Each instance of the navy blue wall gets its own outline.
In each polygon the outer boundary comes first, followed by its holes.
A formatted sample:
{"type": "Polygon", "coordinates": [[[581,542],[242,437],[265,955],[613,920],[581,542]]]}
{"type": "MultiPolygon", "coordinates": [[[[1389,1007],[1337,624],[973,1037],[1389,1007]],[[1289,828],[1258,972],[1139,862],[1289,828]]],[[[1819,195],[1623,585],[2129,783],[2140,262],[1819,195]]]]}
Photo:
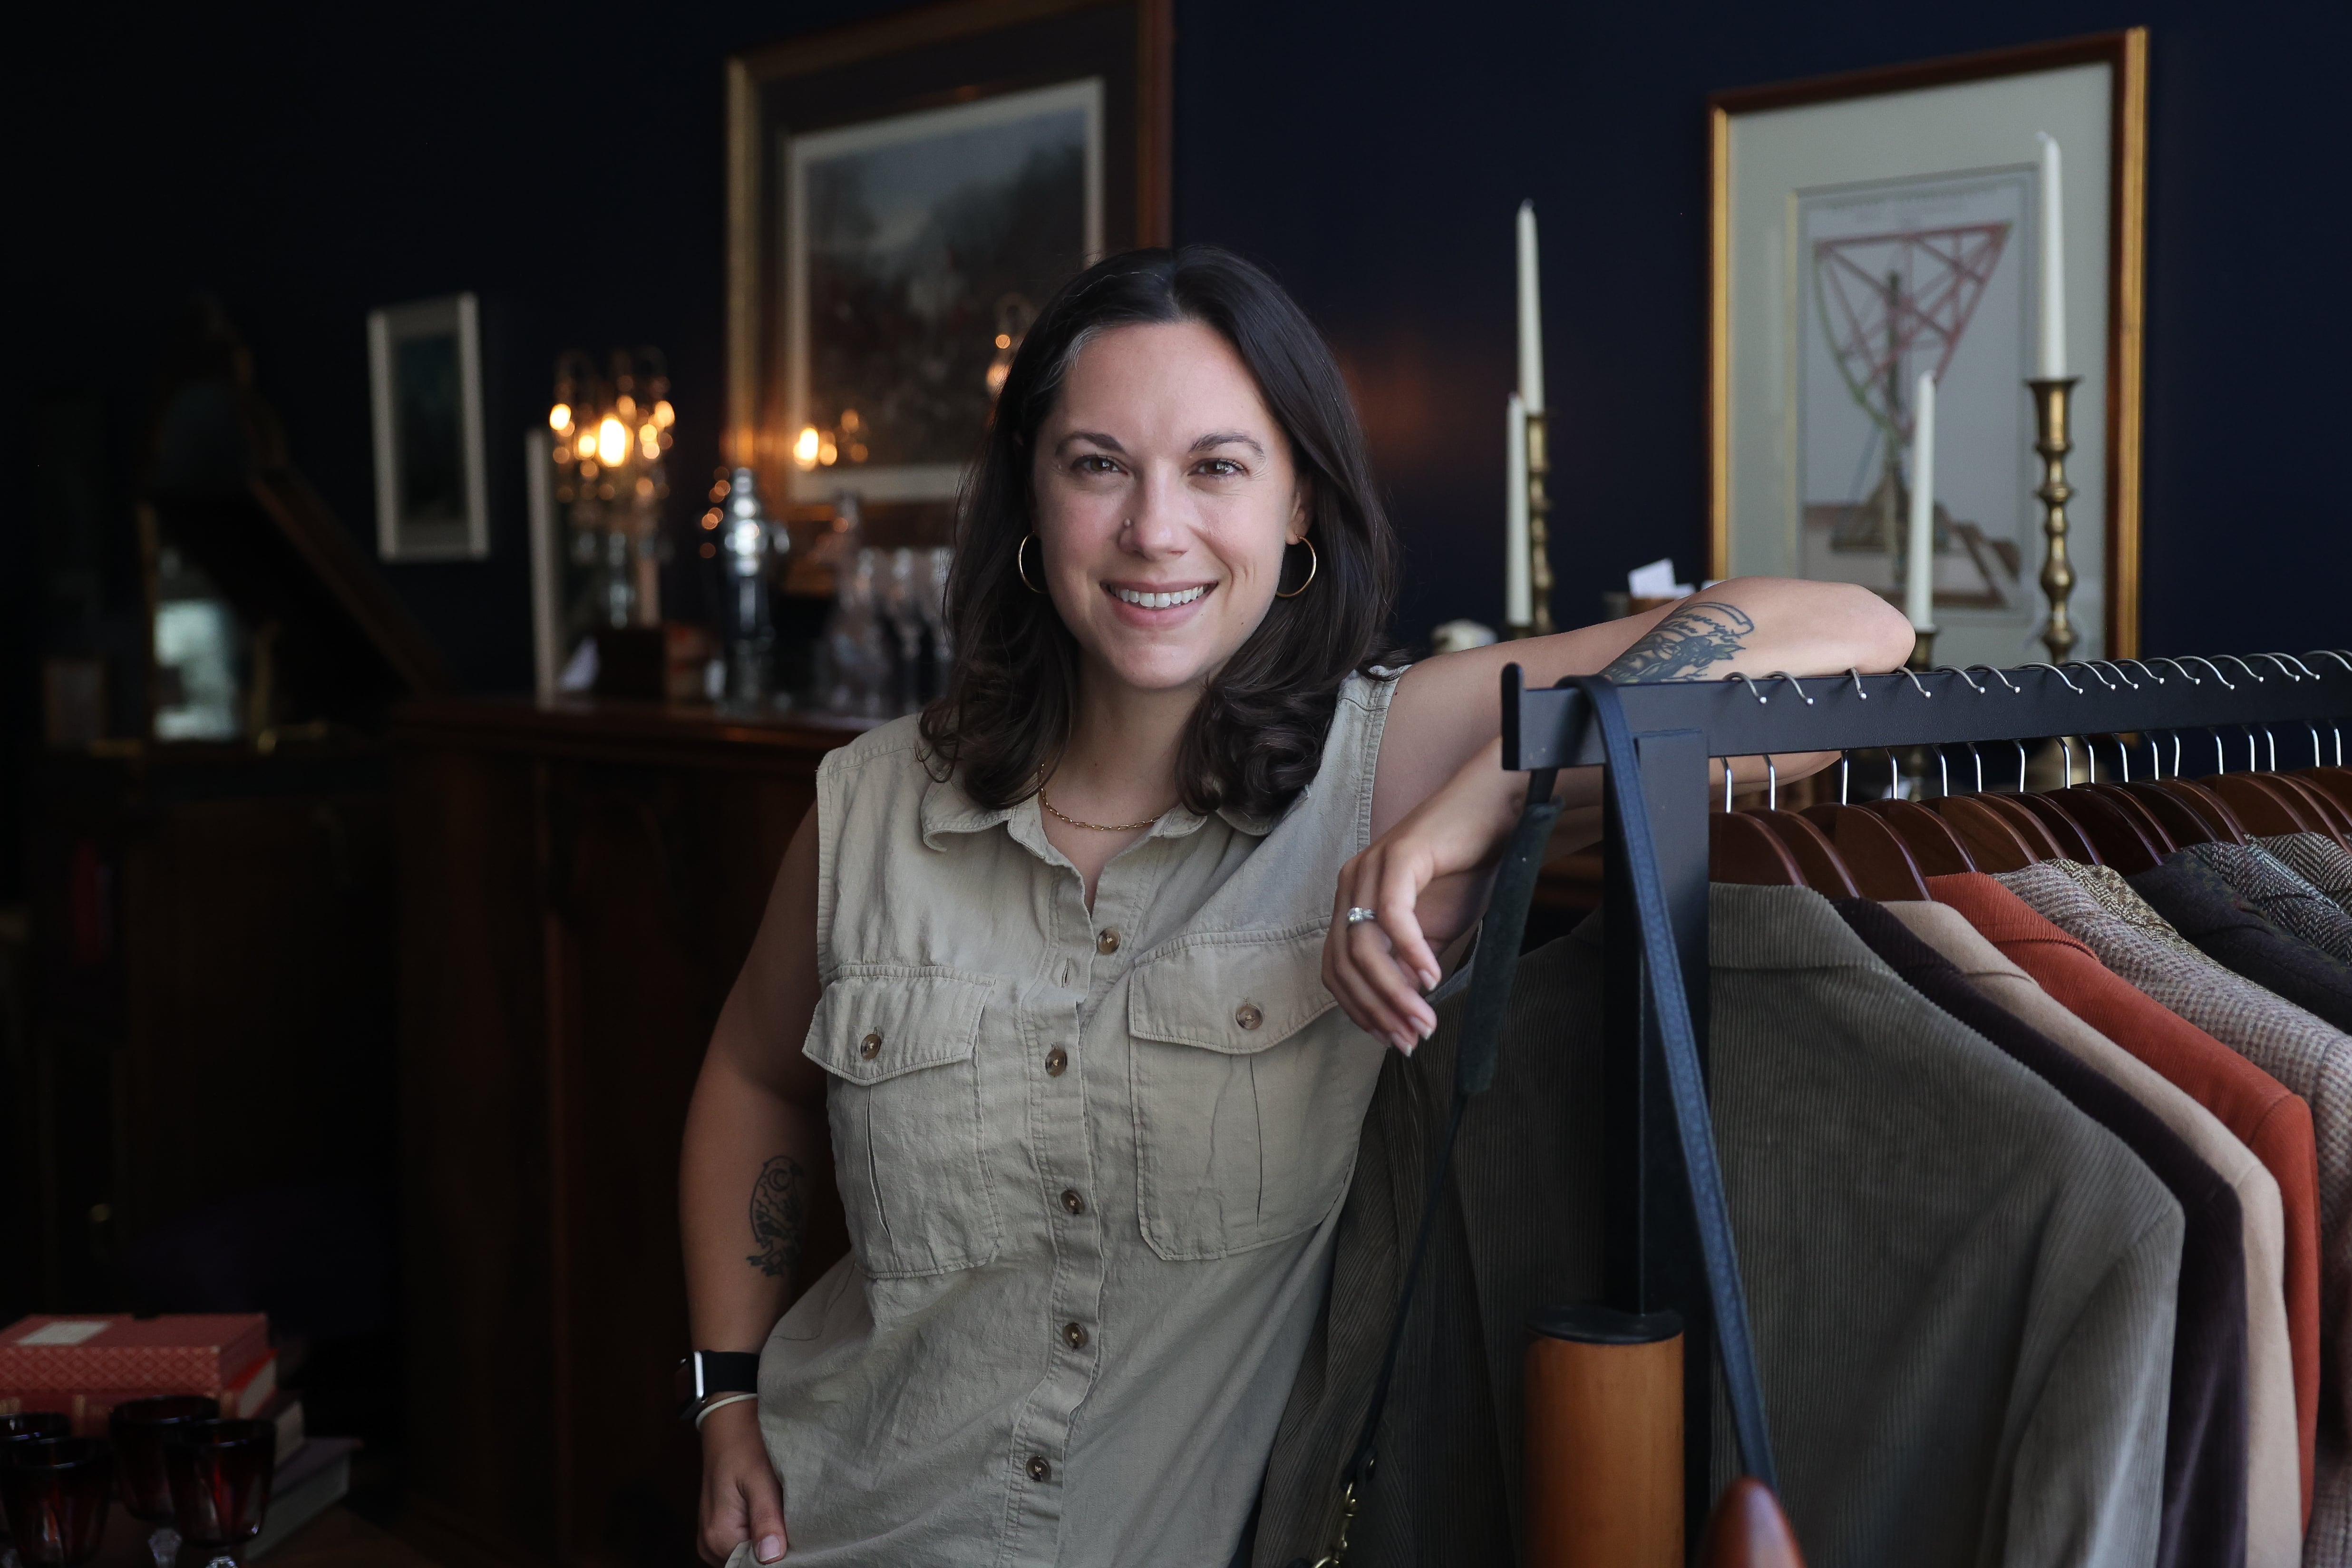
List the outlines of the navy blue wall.
{"type": "MultiPolygon", "coordinates": [[[[1176,218],[1180,237],[1222,241],[1270,265],[1327,329],[1358,391],[1413,568],[1397,629],[1412,639],[1446,615],[1499,615],[1500,401],[1511,379],[1509,211],[1524,195],[1542,212],[1561,620],[1584,621],[1627,566],[1663,553],[1703,564],[1704,99],[1713,89],[2148,23],[2153,37],[2146,510],[2146,647],[2158,652],[2348,642],[2342,466],[2347,232],[2341,84],[2352,35],[2342,4],[1983,0],[1963,7],[1875,1],[1496,6],[1178,0],[1176,218]]],[[[191,289],[212,289],[249,339],[299,462],[357,532],[373,516],[362,319],[372,306],[470,287],[489,310],[495,553],[488,563],[384,569],[470,687],[519,689],[530,681],[519,448],[561,348],[652,342],[670,353],[682,419],[680,509],[714,461],[722,396],[721,58],[730,47],[888,8],[856,1],[659,8],[594,0],[556,11],[465,7],[82,10],[50,47],[10,50],[9,112],[19,116],[14,214],[19,356],[5,381],[9,430],[28,397],[70,385],[104,392],[120,453],[139,420],[160,340],[191,289]]],[[[0,570],[13,733],[29,724],[28,574],[0,570]]],[[[21,492],[4,496],[6,560],[22,562],[21,492]]]]}

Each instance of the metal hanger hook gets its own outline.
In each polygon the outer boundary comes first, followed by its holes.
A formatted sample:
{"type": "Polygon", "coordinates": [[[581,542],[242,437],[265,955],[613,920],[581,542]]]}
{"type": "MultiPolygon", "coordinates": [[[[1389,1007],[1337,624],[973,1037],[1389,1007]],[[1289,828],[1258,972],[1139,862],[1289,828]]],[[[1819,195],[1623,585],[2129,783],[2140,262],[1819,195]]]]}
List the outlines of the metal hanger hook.
{"type": "Polygon", "coordinates": [[[1851,766],[1850,752],[1841,752],[1839,760],[1840,776],[1839,804],[1843,805],[1850,803],[1849,795],[1851,766]]]}
{"type": "Polygon", "coordinates": [[[2018,782],[2018,790],[2021,795],[2026,793],[2028,788],[2027,772],[2028,768],[2028,752],[2021,740],[2013,739],[2012,743],[2017,747],[2019,766],[2018,782]]]}
{"type": "Polygon", "coordinates": [[[1751,678],[1743,672],[1736,672],[1728,679],[1746,683],[1749,690],[1755,697],[1759,705],[1765,705],[1769,700],[1751,678]]]}
{"type": "Polygon", "coordinates": [[[1777,679],[1786,680],[1808,707],[1814,705],[1814,699],[1805,693],[1801,686],[1796,678],[1785,671],[1775,671],[1765,679],[1777,679]]]}
{"type": "Polygon", "coordinates": [[[2061,735],[2056,738],[2062,751],[2063,761],[2063,775],[2065,787],[2073,787],[2073,779],[2074,753],[2070,736],[2061,735]]]}
{"type": "Polygon", "coordinates": [[[2137,658],[2126,658],[2119,663],[2134,665],[2157,684],[2161,685],[2165,683],[2165,679],[2157,673],[2145,662],[2137,658]]]}
{"type": "Polygon", "coordinates": [[[1946,672],[1953,673],[1964,681],[1979,696],[1989,695],[1989,690],[1974,680],[1968,670],[1948,667],[1943,667],[1946,672]]]}
{"type": "Polygon", "coordinates": [[[2228,681],[2225,676],[2211,660],[2200,656],[2184,656],[2191,661],[2204,664],[2227,690],[2236,690],[2235,685],[2228,681]]]}
{"type": "Polygon", "coordinates": [[[2095,664],[2086,661],[2069,661],[2067,668],[2084,668],[2099,679],[2105,689],[2110,691],[2116,689],[2114,683],[2096,668],[2095,664]]]}
{"type": "Polygon", "coordinates": [[[1931,698],[1932,694],[1920,680],[1916,672],[1906,668],[1900,672],[1909,679],[1914,687],[1923,698],[1931,698]]]}
{"type": "Polygon", "coordinates": [[[1723,770],[1723,810],[1728,815],[1733,809],[1733,759],[1727,756],[1720,759],[1723,770]]]}
{"type": "Polygon", "coordinates": [[[2307,668],[2300,675],[2288,668],[2284,656],[2273,652],[2253,656],[2270,660],[2294,683],[2300,684],[2301,680],[2309,675],[2307,668]]]}
{"type": "Polygon", "coordinates": [[[1940,745],[1936,748],[1936,754],[1938,764],[1939,775],[1939,797],[1948,797],[1950,794],[1948,779],[1948,761],[1947,749],[1940,745]]]}
{"type": "Polygon", "coordinates": [[[2137,684],[2123,670],[2119,663],[2112,660],[2098,660],[2090,662],[2095,673],[2099,665],[2104,664],[2109,668],[2114,669],[2117,677],[2130,689],[2136,690],[2139,689],[2137,684]]]}
{"type": "Polygon", "coordinates": [[[2172,665],[2178,673],[2193,686],[2201,686],[2201,680],[2187,670],[2180,661],[2175,658],[2167,657],[2161,658],[2157,661],[2172,665]]]}
{"type": "Polygon", "coordinates": [[[2037,668],[2048,669],[2058,676],[2069,689],[2079,695],[2088,695],[2084,689],[2075,685],[2060,667],[2044,662],[2037,662],[2021,667],[2025,668],[2037,668]]]}
{"type": "Polygon", "coordinates": [[[1777,810],[1777,768],[1771,754],[1766,753],[1764,758],[1768,775],[1768,791],[1767,810],[1777,810]]]}
{"type": "Polygon", "coordinates": [[[1969,746],[1975,774],[1975,792],[1979,794],[1984,793],[1983,762],[1979,744],[1970,742],[1969,746]]]}
{"type": "Polygon", "coordinates": [[[1850,668],[1849,674],[1853,683],[1855,693],[1858,700],[1867,700],[1868,694],[1863,686],[1858,668],[1850,668]]]}
{"type": "Polygon", "coordinates": [[[1995,667],[1984,664],[1968,667],[1971,670],[1981,669],[1992,675],[2001,682],[2011,694],[2022,695],[2022,689],[2010,680],[2005,672],[1995,667]]]}
{"type": "Polygon", "coordinates": [[[2263,684],[2266,679],[2241,657],[2230,655],[2219,656],[2227,661],[2237,663],[2256,684],[2263,684]]]}
{"type": "Polygon", "coordinates": [[[2352,671],[2352,658],[2348,658],[2343,654],[2335,650],[2313,650],[2309,657],[2315,658],[2322,657],[2333,658],[2348,671],[2352,671]]]}

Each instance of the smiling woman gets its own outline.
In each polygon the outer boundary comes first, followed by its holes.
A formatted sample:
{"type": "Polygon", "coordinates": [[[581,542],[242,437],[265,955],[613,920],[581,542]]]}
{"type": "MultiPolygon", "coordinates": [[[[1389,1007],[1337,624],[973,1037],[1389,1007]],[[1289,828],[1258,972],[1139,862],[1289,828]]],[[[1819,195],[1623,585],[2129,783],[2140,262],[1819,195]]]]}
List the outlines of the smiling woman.
{"type": "MultiPolygon", "coordinates": [[[[1038,320],[1012,370],[968,498],[948,610],[961,659],[945,700],[923,719],[923,735],[975,800],[1007,805],[1050,782],[1066,806],[1080,795],[1122,792],[1135,718],[1177,707],[1176,798],[1193,810],[1276,811],[1315,773],[1338,687],[1390,653],[1381,639],[1394,592],[1398,549],[1372,484],[1361,433],[1335,364],[1313,325],[1263,272],[1223,251],[1193,247],[1112,258],[1072,282],[1038,320]],[[1083,689],[1112,729],[1081,752],[1069,742],[1099,727],[1074,721],[1083,689]],[[1055,614],[1044,616],[1021,585],[1050,594],[1055,614]]],[[[1171,804],[1171,800],[1097,801],[1098,819],[1120,820],[1171,804]]]]}
{"type": "Polygon", "coordinates": [[[705,1557],[771,1563],[791,1550],[839,1565],[1084,1563],[1210,1568],[1246,1563],[1266,1454],[1317,1316],[1363,1120],[1387,1046],[1409,1050],[1434,1028],[1435,951],[1467,928],[1522,789],[1500,766],[1496,681],[1507,658],[1539,680],[1604,668],[1621,680],[1887,668],[1909,650],[1908,625],[1866,589],[1760,580],[1727,583],[1670,612],[1393,668],[1382,637],[1397,566],[1353,409],[1321,337],[1266,276],[1226,253],[1193,248],[1113,257],[1074,279],[1047,306],[1013,359],[983,455],[965,491],[948,612],[957,662],[943,700],[831,753],[701,1069],[684,1142],[681,1207],[696,1345],[728,1366],[761,1346],[757,1403],[720,1387],[703,1400],[705,1557]],[[823,1279],[798,1279],[803,1215],[837,1200],[853,1248],[823,1279]]]}

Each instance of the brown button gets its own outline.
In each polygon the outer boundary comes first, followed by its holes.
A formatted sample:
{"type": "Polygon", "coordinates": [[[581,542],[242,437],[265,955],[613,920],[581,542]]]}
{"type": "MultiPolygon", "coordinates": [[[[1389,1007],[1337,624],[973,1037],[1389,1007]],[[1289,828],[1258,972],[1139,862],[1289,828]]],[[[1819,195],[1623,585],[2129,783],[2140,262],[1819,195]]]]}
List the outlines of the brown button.
{"type": "Polygon", "coordinates": [[[868,1032],[863,1038],[859,1050],[861,1058],[870,1060],[876,1058],[879,1053],[883,1044],[883,1036],[878,1032],[868,1032]]]}
{"type": "Polygon", "coordinates": [[[1120,945],[1119,933],[1114,929],[1106,928],[1098,936],[1097,944],[1098,952],[1104,955],[1115,954],[1118,950],[1120,945]]]}
{"type": "Polygon", "coordinates": [[[1264,1016],[1262,1010],[1254,1003],[1245,1002],[1235,1010],[1234,1018],[1237,1025],[1244,1030],[1255,1030],[1261,1026],[1264,1016]]]}
{"type": "Polygon", "coordinates": [[[1032,1479],[1040,1482],[1049,1481],[1052,1476],[1052,1468],[1049,1461],[1042,1456],[1032,1456],[1027,1462],[1026,1470],[1032,1479]]]}
{"type": "Polygon", "coordinates": [[[1065,1324],[1061,1331],[1062,1337],[1070,1349],[1077,1350],[1085,1348],[1088,1342],[1088,1334],[1084,1326],[1074,1321],[1065,1324]]]}
{"type": "Polygon", "coordinates": [[[1068,1057],[1066,1050],[1057,1047],[1048,1051],[1045,1059],[1045,1068],[1050,1077],[1060,1077],[1066,1070],[1068,1064],[1068,1057]]]}
{"type": "Polygon", "coordinates": [[[1065,1209],[1073,1215],[1085,1213],[1085,1201],[1080,1194],[1074,1189],[1065,1189],[1061,1194],[1060,1201],[1065,1209]]]}

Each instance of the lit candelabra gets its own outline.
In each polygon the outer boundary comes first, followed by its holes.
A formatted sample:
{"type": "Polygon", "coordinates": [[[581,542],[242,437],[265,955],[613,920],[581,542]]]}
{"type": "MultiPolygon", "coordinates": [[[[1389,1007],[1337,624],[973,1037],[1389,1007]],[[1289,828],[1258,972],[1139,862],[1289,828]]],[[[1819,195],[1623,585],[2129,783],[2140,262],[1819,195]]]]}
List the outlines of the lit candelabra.
{"type": "Polygon", "coordinates": [[[549,425],[557,440],[551,454],[559,473],[555,499],[568,509],[573,562],[600,571],[600,621],[614,626],[656,625],[660,619],[658,576],[662,552],[661,514],[669,491],[665,465],[675,420],[663,357],[656,349],[614,353],[608,375],[600,375],[585,353],[571,350],[559,359],[549,425]]]}

